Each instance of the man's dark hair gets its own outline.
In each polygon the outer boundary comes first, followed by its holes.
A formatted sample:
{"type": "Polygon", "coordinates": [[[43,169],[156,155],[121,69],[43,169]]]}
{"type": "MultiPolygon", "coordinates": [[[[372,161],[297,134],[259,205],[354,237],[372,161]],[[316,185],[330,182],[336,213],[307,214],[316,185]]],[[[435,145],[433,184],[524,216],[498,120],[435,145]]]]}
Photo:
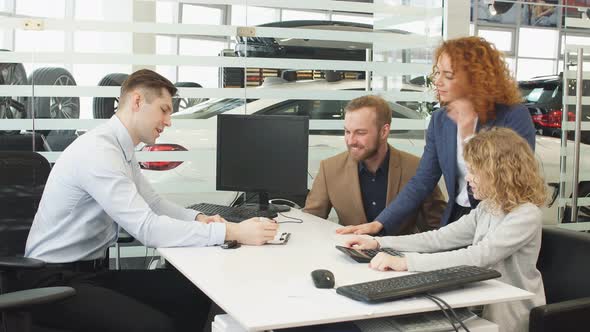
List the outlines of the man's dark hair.
{"type": "Polygon", "coordinates": [[[150,102],[153,97],[160,97],[162,94],[162,89],[167,90],[172,97],[176,94],[177,88],[167,79],[161,75],[149,69],[141,69],[128,76],[128,77],[123,83],[121,87],[120,97],[120,101],[122,104],[125,95],[137,88],[142,88],[146,90],[146,99],[150,102]]]}

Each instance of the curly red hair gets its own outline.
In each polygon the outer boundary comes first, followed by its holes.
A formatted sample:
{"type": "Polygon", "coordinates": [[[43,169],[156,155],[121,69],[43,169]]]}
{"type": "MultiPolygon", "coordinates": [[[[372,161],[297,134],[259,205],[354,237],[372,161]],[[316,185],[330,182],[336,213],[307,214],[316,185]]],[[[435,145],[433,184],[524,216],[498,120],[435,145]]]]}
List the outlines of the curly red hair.
{"type": "Polygon", "coordinates": [[[522,96],[515,81],[512,77],[505,61],[503,53],[497,50],[494,45],[479,37],[465,37],[445,41],[435,50],[433,72],[436,72],[436,64],[443,53],[449,56],[453,70],[465,72],[468,82],[464,83],[469,86],[467,98],[473,103],[481,123],[485,123],[491,118],[495,118],[495,104],[515,105],[521,102],[522,96]]]}

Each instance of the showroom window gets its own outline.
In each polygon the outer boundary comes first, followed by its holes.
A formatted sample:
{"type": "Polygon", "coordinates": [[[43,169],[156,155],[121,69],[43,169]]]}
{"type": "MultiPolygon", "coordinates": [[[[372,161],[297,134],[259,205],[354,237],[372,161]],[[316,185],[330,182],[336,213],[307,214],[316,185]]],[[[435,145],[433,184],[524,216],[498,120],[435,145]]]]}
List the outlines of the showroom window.
{"type": "Polygon", "coordinates": [[[514,32],[510,30],[492,29],[482,29],[484,28],[478,30],[478,35],[484,38],[495,45],[497,49],[506,53],[507,54],[514,54],[513,39],[514,32]]]}
{"type": "Polygon", "coordinates": [[[306,2],[306,7],[294,3],[258,0],[254,4],[250,1],[216,1],[214,6],[205,0],[177,1],[142,1],[122,0],[82,1],[78,0],[46,1],[2,0],[8,20],[0,21],[2,47],[12,50],[0,55],[2,63],[19,62],[24,69],[20,73],[18,86],[3,89],[17,100],[24,101],[29,97],[47,104],[34,110],[26,102],[20,118],[0,119],[0,130],[27,137],[34,130],[46,137],[48,149],[40,152],[53,163],[67,145],[117,112],[120,86],[130,72],[145,67],[154,69],[179,87],[178,97],[173,100],[174,111],[172,128],[166,128],[161,138],[185,147],[186,151],[144,151],[138,145],[137,158],[141,161],[179,160],[181,165],[169,170],[155,170],[145,163],[143,172],[159,193],[181,205],[187,205],[199,200],[222,204],[235,193],[215,191],[216,114],[311,114],[311,127],[332,136],[315,135],[310,141],[322,141],[309,150],[309,185],[317,172],[319,161],[346,149],[338,132],[342,131],[342,110],[344,101],[369,93],[379,94],[392,101],[401,101],[398,106],[405,117],[392,124],[394,131],[412,130],[421,132],[411,140],[400,140],[398,147],[415,154],[421,153],[428,112],[423,112],[421,105],[432,104],[433,93],[424,86],[423,77],[431,71],[432,50],[441,41],[442,7],[437,1],[402,1],[388,3],[381,7],[366,2],[342,1],[306,2]],[[306,26],[281,26],[281,21],[321,20],[326,28],[319,29],[306,26]],[[23,29],[23,21],[29,17],[45,22],[47,28],[39,31],[23,29]],[[236,27],[255,26],[254,36],[238,35],[236,27]],[[27,79],[36,68],[55,68],[42,70],[44,81],[27,79]],[[62,101],[78,106],[74,113],[61,112],[62,101]],[[393,9],[380,11],[389,5],[408,13],[402,18],[391,15],[393,9]],[[331,25],[331,21],[347,22],[344,26],[331,25]],[[296,108],[283,109],[280,105],[301,105],[296,108]],[[378,24],[378,34],[368,25],[378,24]],[[274,22],[276,27],[258,26],[274,22]]]}
{"type": "Polygon", "coordinates": [[[584,30],[577,27],[569,27],[565,25],[566,19],[584,19],[585,8],[590,7],[590,1],[576,1],[550,0],[539,3],[526,4],[518,1],[502,1],[472,0],[472,21],[475,31],[471,34],[477,34],[495,43],[497,47],[511,57],[515,56],[511,66],[518,80],[523,80],[542,75],[556,75],[563,71],[562,63],[563,58],[564,38],[568,35],[577,36],[571,38],[573,44],[578,35],[584,35],[584,30]]]}
{"type": "Polygon", "coordinates": [[[327,13],[306,11],[286,10],[281,10],[281,21],[302,20],[327,20],[327,13]]]}
{"type": "Polygon", "coordinates": [[[362,15],[355,15],[335,14],[331,14],[331,19],[335,21],[340,21],[353,22],[367,24],[373,24],[373,18],[372,16],[362,15]]]}
{"type": "Polygon", "coordinates": [[[66,6],[65,7],[66,0],[46,0],[41,3],[36,0],[18,0],[15,7],[17,15],[32,16],[55,18],[64,18],[66,6]]]}
{"type": "Polygon", "coordinates": [[[184,4],[181,6],[182,10],[182,23],[193,24],[197,23],[200,24],[209,24],[218,25],[223,23],[222,20],[223,11],[222,8],[219,8],[207,6],[200,6],[188,4],[184,4]]]}
{"type": "Polygon", "coordinates": [[[231,25],[259,25],[279,21],[279,16],[280,10],[275,8],[257,7],[253,6],[233,5],[231,8],[231,25]]]}

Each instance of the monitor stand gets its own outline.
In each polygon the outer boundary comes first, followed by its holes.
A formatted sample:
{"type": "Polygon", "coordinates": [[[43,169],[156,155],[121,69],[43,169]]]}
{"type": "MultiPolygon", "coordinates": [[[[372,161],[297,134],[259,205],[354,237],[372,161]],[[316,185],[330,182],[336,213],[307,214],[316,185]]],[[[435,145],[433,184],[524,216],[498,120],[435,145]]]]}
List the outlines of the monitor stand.
{"type": "Polygon", "coordinates": [[[269,196],[267,192],[258,192],[259,199],[259,203],[252,206],[253,209],[257,209],[260,217],[273,218],[277,217],[279,212],[286,212],[290,210],[290,207],[286,206],[282,206],[271,204],[269,202],[269,196]]]}

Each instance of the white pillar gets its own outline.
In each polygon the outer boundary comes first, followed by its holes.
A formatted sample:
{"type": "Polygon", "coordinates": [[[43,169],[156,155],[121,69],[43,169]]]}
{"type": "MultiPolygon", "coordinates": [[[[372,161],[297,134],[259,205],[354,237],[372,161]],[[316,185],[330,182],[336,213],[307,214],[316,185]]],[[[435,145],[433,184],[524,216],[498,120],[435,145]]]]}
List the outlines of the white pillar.
{"type": "MultiPolygon", "coordinates": [[[[139,0],[133,0],[133,22],[156,22],[156,2],[143,1],[139,0]]],[[[133,33],[133,48],[131,52],[139,54],[155,54],[156,50],[156,38],[155,34],[133,33]]],[[[155,65],[133,65],[132,71],[135,71],[144,68],[155,70],[155,65]]]]}
{"type": "Polygon", "coordinates": [[[443,5],[444,5],[443,22],[443,39],[446,40],[461,37],[469,36],[470,12],[470,0],[444,0],[443,5]]]}

